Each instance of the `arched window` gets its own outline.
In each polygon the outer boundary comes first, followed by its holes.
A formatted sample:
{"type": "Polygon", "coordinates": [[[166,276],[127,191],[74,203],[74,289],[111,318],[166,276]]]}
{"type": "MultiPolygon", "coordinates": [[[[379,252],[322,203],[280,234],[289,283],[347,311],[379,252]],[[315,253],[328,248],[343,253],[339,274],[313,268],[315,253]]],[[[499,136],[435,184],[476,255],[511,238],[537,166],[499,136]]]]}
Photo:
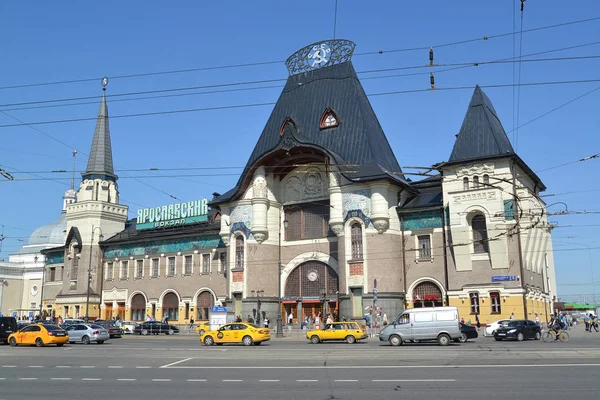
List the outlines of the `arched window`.
{"type": "Polygon", "coordinates": [[[490,185],[489,184],[489,175],[485,174],[484,176],[483,174],[483,184],[486,186],[490,185]]]}
{"type": "Polygon", "coordinates": [[[467,177],[463,178],[463,190],[469,190],[469,179],[470,178],[467,177]]]}
{"type": "Polygon", "coordinates": [[[291,124],[295,129],[296,127],[296,125],[293,119],[289,117],[286,117],[280,127],[280,136],[283,136],[285,128],[287,124],[291,124]]]}
{"type": "Polygon", "coordinates": [[[326,109],[322,116],[320,120],[320,127],[321,129],[325,129],[329,128],[336,127],[339,125],[339,120],[337,116],[334,111],[330,109],[326,109]]]}
{"type": "Polygon", "coordinates": [[[209,312],[211,307],[214,306],[214,299],[211,293],[207,291],[202,291],[198,296],[196,301],[197,313],[197,321],[205,320],[209,320],[209,312]]]}
{"type": "Polygon", "coordinates": [[[179,302],[178,298],[176,294],[172,292],[165,294],[162,302],[163,308],[163,320],[166,316],[170,321],[177,321],[178,319],[179,302]]]}
{"type": "Polygon", "coordinates": [[[478,176],[474,176],[473,179],[473,188],[475,189],[479,189],[480,185],[479,182],[479,178],[478,176]]]}
{"type": "Polygon", "coordinates": [[[143,295],[138,293],[132,298],[131,303],[131,321],[143,321],[145,317],[146,311],[146,301],[143,295]]]}
{"type": "Polygon", "coordinates": [[[242,236],[237,236],[236,238],[235,255],[235,268],[238,269],[243,269],[244,267],[244,240],[242,236]]]}
{"type": "Polygon", "coordinates": [[[363,259],[363,247],[362,228],[362,224],[356,222],[351,225],[351,240],[352,260],[358,260],[363,259]]]}
{"type": "Polygon", "coordinates": [[[472,228],[474,249],[474,253],[489,253],[489,245],[487,229],[485,215],[479,214],[473,217],[471,222],[472,228]]]}

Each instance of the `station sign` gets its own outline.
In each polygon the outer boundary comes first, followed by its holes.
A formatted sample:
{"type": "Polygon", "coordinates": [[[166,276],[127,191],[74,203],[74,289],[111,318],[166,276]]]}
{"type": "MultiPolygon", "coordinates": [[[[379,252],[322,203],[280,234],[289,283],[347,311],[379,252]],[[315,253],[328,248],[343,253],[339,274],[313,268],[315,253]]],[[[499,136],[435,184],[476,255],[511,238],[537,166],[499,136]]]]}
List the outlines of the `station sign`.
{"type": "Polygon", "coordinates": [[[136,230],[143,230],[152,229],[203,222],[208,221],[208,201],[205,197],[205,199],[144,209],[138,210],[136,230]]]}

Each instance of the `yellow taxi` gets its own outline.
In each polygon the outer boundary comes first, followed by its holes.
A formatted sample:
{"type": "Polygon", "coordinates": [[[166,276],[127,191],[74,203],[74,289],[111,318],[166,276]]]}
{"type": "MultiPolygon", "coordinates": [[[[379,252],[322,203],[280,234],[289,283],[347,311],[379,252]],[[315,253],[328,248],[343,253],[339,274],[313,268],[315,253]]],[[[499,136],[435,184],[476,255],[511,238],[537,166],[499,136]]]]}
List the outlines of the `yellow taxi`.
{"type": "Polygon", "coordinates": [[[257,345],[270,340],[270,332],[268,328],[262,328],[252,324],[246,323],[231,323],[222,326],[215,330],[207,330],[200,337],[200,342],[208,346],[215,344],[220,345],[227,343],[242,343],[247,346],[257,345]]]}
{"type": "Polygon", "coordinates": [[[328,323],[321,330],[312,330],[307,332],[306,336],[313,344],[317,344],[321,342],[333,340],[344,340],[348,343],[354,343],[360,340],[368,338],[368,335],[360,327],[357,322],[334,322],[328,323]]]}
{"type": "Polygon", "coordinates": [[[206,321],[208,322],[201,322],[196,328],[196,333],[202,336],[204,333],[205,332],[210,330],[210,322],[206,321]]]}
{"type": "Polygon", "coordinates": [[[55,344],[59,347],[62,347],[69,339],[68,333],[58,326],[50,324],[31,324],[10,335],[8,339],[11,346],[24,345],[35,345],[38,347],[42,347],[49,344],[55,344]]]}

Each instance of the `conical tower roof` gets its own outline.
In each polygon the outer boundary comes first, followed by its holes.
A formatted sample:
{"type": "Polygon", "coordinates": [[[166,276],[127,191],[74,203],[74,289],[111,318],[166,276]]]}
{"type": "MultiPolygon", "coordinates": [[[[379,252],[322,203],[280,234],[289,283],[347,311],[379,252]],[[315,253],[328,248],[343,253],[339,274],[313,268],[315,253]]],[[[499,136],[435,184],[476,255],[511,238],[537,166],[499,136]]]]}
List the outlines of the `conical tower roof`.
{"type": "Polygon", "coordinates": [[[117,177],[114,173],[109,123],[108,111],[105,92],[103,92],[92,143],[89,155],[86,171],[82,176],[85,179],[95,179],[97,178],[105,180],[116,181],[117,177]]]}

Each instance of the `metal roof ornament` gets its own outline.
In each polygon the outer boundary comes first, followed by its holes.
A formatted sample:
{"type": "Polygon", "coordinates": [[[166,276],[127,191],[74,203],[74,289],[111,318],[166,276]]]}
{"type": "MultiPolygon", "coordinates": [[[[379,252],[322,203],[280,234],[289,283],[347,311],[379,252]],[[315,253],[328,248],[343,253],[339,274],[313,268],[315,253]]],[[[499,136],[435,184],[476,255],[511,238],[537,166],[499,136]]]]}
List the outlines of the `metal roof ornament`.
{"type": "Polygon", "coordinates": [[[109,79],[105,76],[106,77],[103,77],[101,81],[102,89],[105,90],[106,90],[106,88],[108,84],[109,79]]]}
{"type": "Polygon", "coordinates": [[[286,65],[290,74],[293,75],[349,61],[351,58],[355,48],[355,43],[348,40],[338,39],[318,42],[309,45],[297,51],[286,60],[286,65]]]}

